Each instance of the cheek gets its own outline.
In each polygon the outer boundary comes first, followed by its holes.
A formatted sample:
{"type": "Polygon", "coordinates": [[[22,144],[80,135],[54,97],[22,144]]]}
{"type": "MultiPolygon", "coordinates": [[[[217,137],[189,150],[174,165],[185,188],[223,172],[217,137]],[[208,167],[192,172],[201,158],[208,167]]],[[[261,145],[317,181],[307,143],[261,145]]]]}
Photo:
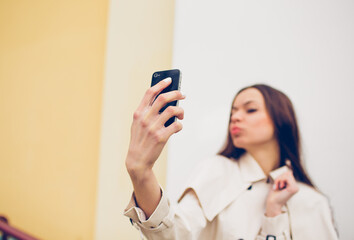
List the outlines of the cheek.
{"type": "Polygon", "coordinates": [[[274,134],[274,129],[273,124],[269,116],[265,115],[262,114],[256,118],[252,119],[250,123],[250,129],[255,137],[257,136],[261,138],[272,138],[274,134]]]}

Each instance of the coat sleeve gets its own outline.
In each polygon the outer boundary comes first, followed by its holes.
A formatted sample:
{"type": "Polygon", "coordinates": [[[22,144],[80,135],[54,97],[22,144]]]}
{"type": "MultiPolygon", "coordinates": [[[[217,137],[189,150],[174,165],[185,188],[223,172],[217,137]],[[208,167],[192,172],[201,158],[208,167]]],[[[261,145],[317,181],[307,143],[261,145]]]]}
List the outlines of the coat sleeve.
{"type": "Polygon", "coordinates": [[[260,232],[257,237],[256,240],[264,240],[268,239],[275,240],[291,240],[289,231],[290,227],[288,212],[286,211],[282,211],[284,212],[278,215],[279,216],[271,217],[266,217],[265,214],[262,218],[262,224],[260,232]]]}
{"type": "Polygon", "coordinates": [[[182,240],[190,240],[199,239],[202,232],[205,228],[207,224],[207,220],[204,215],[197,198],[193,191],[189,191],[178,204],[172,206],[162,190],[162,196],[158,205],[152,215],[147,220],[144,213],[137,205],[133,194],[130,202],[125,210],[124,215],[130,218],[131,223],[145,235],[147,239],[159,240],[161,239],[182,240]]]}
{"type": "Polygon", "coordinates": [[[290,217],[291,233],[293,240],[313,239],[330,240],[338,240],[338,235],[335,226],[329,202],[327,198],[323,194],[311,187],[302,183],[299,183],[300,191],[291,198],[287,203],[290,217]]]}
{"type": "Polygon", "coordinates": [[[333,218],[331,209],[329,204],[328,199],[324,198],[324,200],[317,204],[317,220],[316,217],[313,221],[318,225],[314,227],[313,232],[314,233],[313,237],[320,237],[317,239],[338,240],[338,236],[337,231],[335,227],[334,218],[333,218]]]}
{"type": "Polygon", "coordinates": [[[330,207],[327,199],[323,196],[316,201],[310,206],[306,207],[303,209],[298,208],[294,211],[290,212],[291,220],[292,231],[292,235],[294,240],[310,239],[333,240],[338,240],[338,237],[334,223],[330,207]]]}
{"type": "Polygon", "coordinates": [[[332,211],[329,204],[328,199],[326,199],[320,204],[318,204],[319,212],[319,220],[318,218],[319,224],[318,228],[323,230],[321,230],[322,238],[320,239],[337,240],[338,240],[338,233],[336,228],[332,211]]]}

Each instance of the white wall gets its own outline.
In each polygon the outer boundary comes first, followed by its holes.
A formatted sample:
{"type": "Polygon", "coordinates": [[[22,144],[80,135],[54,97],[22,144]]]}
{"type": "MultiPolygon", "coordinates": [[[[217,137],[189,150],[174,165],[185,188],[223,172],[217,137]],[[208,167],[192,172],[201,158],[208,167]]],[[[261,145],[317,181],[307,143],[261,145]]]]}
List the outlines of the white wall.
{"type": "Polygon", "coordinates": [[[353,142],[354,126],[353,102],[354,82],[354,1],[347,1],[231,1],[199,1],[176,0],[174,48],[174,67],[183,71],[182,90],[188,98],[179,104],[185,109],[184,129],[169,141],[168,172],[168,193],[174,201],[192,168],[196,163],[217,152],[223,143],[226,135],[230,104],[235,94],[241,87],[260,82],[269,84],[285,92],[292,100],[296,108],[303,139],[306,162],[310,175],[322,191],[329,196],[334,209],[335,216],[342,239],[353,239],[354,230],[351,226],[351,216],[354,216],[354,209],[351,205],[354,187],[353,166],[354,157],[353,142]]]}

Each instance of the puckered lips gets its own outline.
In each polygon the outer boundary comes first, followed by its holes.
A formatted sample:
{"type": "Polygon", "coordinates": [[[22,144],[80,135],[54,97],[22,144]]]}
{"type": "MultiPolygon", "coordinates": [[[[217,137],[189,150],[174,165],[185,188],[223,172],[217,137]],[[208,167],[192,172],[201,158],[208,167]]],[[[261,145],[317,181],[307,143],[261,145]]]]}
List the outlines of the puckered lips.
{"type": "Polygon", "coordinates": [[[238,136],[236,135],[240,135],[239,134],[242,130],[240,127],[236,126],[232,126],[231,125],[230,130],[231,135],[238,136]]]}

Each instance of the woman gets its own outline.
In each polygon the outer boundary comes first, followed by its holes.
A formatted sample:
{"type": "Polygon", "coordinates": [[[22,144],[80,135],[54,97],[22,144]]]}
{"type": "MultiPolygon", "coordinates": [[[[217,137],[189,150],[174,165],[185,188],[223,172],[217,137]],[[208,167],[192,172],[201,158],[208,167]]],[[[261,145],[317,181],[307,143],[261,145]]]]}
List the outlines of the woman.
{"type": "Polygon", "coordinates": [[[134,193],[125,213],[136,227],[140,229],[148,239],[268,239],[293,239],[297,240],[318,239],[338,239],[332,220],[330,209],[326,198],[318,192],[305,172],[300,159],[300,139],[295,114],[290,100],[281,92],[266,85],[255,85],[245,88],[238,92],[233,102],[230,117],[227,143],[217,156],[203,162],[201,167],[194,172],[193,179],[180,198],[177,205],[171,205],[159,185],[152,170],[154,164],[170,136],[183,128],[178,121],[165,129],[164,124],[172,115],[183,120],[183,108],[172,106],[159,115],[159,110],[168,102],[186,98],[178,91],[163,94],[153,101],[159,92],[169,85],[170,81],[166,80],[148,90],[135,113],[131,131],[131,140],[126,161],[126,166],[134,187],[134,193]]]}

